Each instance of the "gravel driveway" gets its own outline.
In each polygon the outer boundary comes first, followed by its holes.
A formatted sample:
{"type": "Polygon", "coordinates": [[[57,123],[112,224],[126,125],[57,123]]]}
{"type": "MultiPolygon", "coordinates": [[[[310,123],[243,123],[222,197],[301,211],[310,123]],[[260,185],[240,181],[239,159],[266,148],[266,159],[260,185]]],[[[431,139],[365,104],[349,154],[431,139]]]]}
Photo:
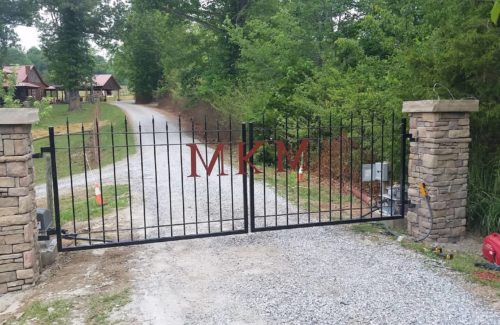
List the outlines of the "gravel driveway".
{"type": "Polygon", "coordinates": [[[138,250],[126,266],[134,280],[132,302],[115,316],[128,322],[151,324],[499,324],[500,315],[466,290],[464,281],[449,274],[439,263],[402,248],[398,244],[388,240],[374,241],[353,233],[345,226],[332,226],[213,238],[148,245],[138,250]]]}
{"type": "MultiPolygon", "coordinates": [[[[145,245],[133,249],[133,258],[123,267],[133,280],[132,289],[132,302],[114,316],[123,323],[168,324],[281,324],[285,323],[306,324],[331,324],[337,323],[360,324],[499,324],[500,315],[466,290],[464,280],[452,278],[438,263],[401,248],[398,244],[383,240],[375,241],[365,239],[351,232],[344,225],[210,238],[145,245]]],[[[209,224],[212,231],[243,229],[242,221],[225,221],[233,208],[235,217],[241,219],[243,211],[241,186],[241,177],[234,177],[233,205],[230,200],[231,185],[229,176],[221,178],[221,201],[223,205],[219,206],[219,184],[216,177],[207,186],[204,178],[198,179],[196,192],[199,204],[194,204],[194,181],[184,182],[185,199],[183,212],[180,158],[171,159],[171,189],[168,188],[168,158],[164,149],[157,151],[158,193],[155,189],[153,147],[145,147],[143,153],[146,204],[142,206],[142,192],[140,158],[139,153],[131,158],[133,217],[129,217],[127,210],[121,212],[123,220],[131,220],[132,226],[142,229],[133,234],[136,239],[152,238],[165,236],[207,232],[209,224]],[[193,222],[198,218],[199,226],[170,226],[170,217],[174,224],[184,221],[193,222]],[[203,197],[209,192],[210,205],[203,197]],[[172,204],[167,193],[172,193],[172,204]],[[151,227],[144,233],[143,226],[151,227]],[[156,214],[157,203],[160,213],[156,214]]],[[[136,126],[140,122],[144,132],[151,131],[151,118],[155,118],[158,131],[165,131],[165,123],[169,121],[170,131],[177,131],[176,121],[171,121],[164,115],[147,107],[121,102],[116,104],[123,109],[136,126]]],[[[126,161],[118,162],[117,177],[119,184],[127,181],[126,161]]],[[[113,179],[112,168],[106,167],[103,172],[105,183],[111,184],[113,179]]],[[[268,189],[268,206],[274,206],[273,190],[268,189]]],[[[63,193],[68,187],[69,181],[63,178],[59,183],[63,193]]],[[[151,144],[154,140],[150,134],[143,137],[143,144],[151,144]]],[[[78,186],[84,185],[82,176],[75,176],[74,183],[78,186]]],[[[165,143],[165,133],[157,135],[156,143],[165,143]]],[[[180,157],[180,150],[172,148],[170,157],[180,157]]],[[[279,213],[283,211],[285,200],[278,198],[279,213]]],[[[191,135],[187,133],[183,135],[183,142],[191,141],[191,135]]],[[[183,153],[186,157],[190,152],[184,145],[183,153]]],[[[257,186],[257,198],[264,190],[257,186]]],[[[185,177],[189,167],[182,168],[185,177]]],[[[43,195],[43,188],[37,188],[38,193],[43,195]]],[[[131,228],[125,224],[122,220],[120,226],[131,228]]],[[[126,239],[127,231],[120,235],[126,239]]],[[[208,149],[209,158],[213,151],[208,149]]]]}

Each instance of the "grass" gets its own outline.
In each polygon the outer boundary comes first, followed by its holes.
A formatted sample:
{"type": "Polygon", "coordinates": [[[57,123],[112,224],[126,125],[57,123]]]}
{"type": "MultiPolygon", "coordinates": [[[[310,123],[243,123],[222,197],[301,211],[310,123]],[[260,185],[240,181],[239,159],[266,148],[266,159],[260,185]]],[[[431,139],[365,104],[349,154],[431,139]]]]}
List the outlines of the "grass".
{"type": "MultiPolygon", "coordinates": [[[[310,188],[308,188],[308,174],[304,172],[304,180],[298,183],[299,201],[299,205],[306,210],[310,204],[310,211],[319,211],[321,201],[321,211],[328,211],[330,207],[330,195],[329,184],[327,180],[327,176],[322,175],[322,179],[321,190],[316,176],[311,175],[310,188]]],[[[276,186],[278,194],[285,198],[288,189],[288,197],[290,202],[297,203],[297,172],[293,171],[289,171],[288,176],[288,188],[287,186],[287,178],[285,173],[278,173],[275,179],[275,169],[271,167],[266,167],[266,185],[272,187],[276,186]]],[[[338,209],[340,204],[341,195],[336,187],[335,183],[332,183],[331,199],[332,203],[332,209],[338,209]]],[[[353,210],[360,206],[358,198],[349,194],[342,194],[342,208],[349,208],[351,196],[353,201],[353,210]]],[[[259,181],[263,181],[263,174],[255,174],[255,180],[259,181]]],[[[344,212],[346,216],[350,213],[346,210],[344,212]]],[[[259,166],[259,170],[263,170],[262,166],[259,166]]],[[[353,214],[358,212],[353,212],[353,214]]]]}
{"type": "Polygon", "coordinates": [[[35,301],[27,306],[24,310],[23,314],[17,319],[9,319],[6,324],[16,325],[31,324],[38,324],[42,325],[49,324],[67,324],[71,323],[70,315],[76,309],[79,313],[78,306],[83,306],[87,307],[85,321],[86,324],[101,325],[110,324],[109,317],[113,310],[124,306],[131,301],[129,289],[124,289],[119,291],[103,293],[91,296],[84,300],[84,305],[81,301],[71,300],[57,300],[45,303],[40,301],[35,301]]]}
{"type": "MultiPolygon", "coordinates": [[[[416,242],[412,240],[405,239],[399,242],[402,247],[412,250],[433,259],[442,260],[447,267],[453,270],[464,274],[470,281],[479,283],[497,290],[497,295],[500,296],[500,280],[490,280],[484,279],[478,276],[478,272],[485,273],[489,273],[494,274],[494,271],[488,271],[482,268],[475,266],[475,263],[482,263],[486,261],[481,256],[459,251],[452,252],[454,258],[450,259],[443,259],[433,252],[432,248],[428,243],[416,242]]],[[[351,226],[353,231],[360,234],[376,234],[385,233],[384,227],[379,223],[363,223],[351,226]]],[[[448,254],[450,252],[443,252],[448,254]]]]}
{"type": "Polygon", "coordinates": [[[101,294],[90,298],[89,305],[89,310],[86,323],[89,324],[109,324],[109,316],[114,309],[121,307],[125,305],[130,302],[130,293],[128,289],[123,290],[118,292],[106,293],[101,294]]]}
{"type": "Polygon", "coordinates": [[[468,227],[479,231],[484,235],[488,234],[495,231],[500,232],[500,146],[498,146],[500,139],[500,129],[498,126],[500,122],[500,106],[498,105],[489,109],[483,109],[476,114],[471,114],[471,131],[472,143],[470,152],[469,171],[469,189],[467,220],[468,227]]]}
{"type": "MultiPolygon", "coordinates": [[[[451,269],[466,275],[469,280],[485,285],[498,290],[497,295],[500,296],[500,280],[487,280],[480,278],[477,274],[478,272],[494,274],[494,271],[488,271],[482,268],[475,266],[475,263],[482,263],[486,261],[480,256],[454,250],[452,259],[447,259],[443,260],[445,265],[451,269]]],[[[404,247],[415,251],[434,259],[440,259],[442,258],[432,252],[432,247],[425,243],[416,242],[408,240],[403,240],[400,244],[404,247]]]]}
{"type": "MultiPolygon", "coordinates": [[[[110,134],[112,122],[115,134],[114,141],[116,146],[124,146],[126,139],[123,133],[125,129],[125,114],[117,107],[113,105],[105,103],[101,103],[101,109],[100,124],[101,166],[111,164],[113,160],[112,138],[110,134]]],[[[86,134],[84,138],[80,134],[68,136],[71,149],[69,156],[68,151],[68,138],[66,135],[56,136],[56,148],[61,148],[56,151],[56,160],[59,179],[70,175],[70,165],[72,174],[82,173],[84,170],[84,159],[83,142],[87,146],[91,146],[91,139],[90,134],[86,134]]],[[[67,118],[72,127],[76,124],[78,132],[80,132],[79,124],[84,123],[92,123],[94,116],[94,111],[95,107],[90,104],[84,104],[81,111],[68,112],[67,105],[55,105],[50,114],[46,116],[34,127],[34,131],[39,133],[42,130],[47,130],[48,135],[48,126],[58,126],[65,125],[67,118]]],[[[35,167],[35,181],[37,184],[45,182],[45,171],[46,159],[35,159],[34,163],[35,167]]],[[[49,146],[49,138],[43,138],[33,141],[34,152],[40,152],[40,148],[49,146]]],[[[126,157],[126,148],[122,147],[115,147],[115,160],[118,161],[126,157]]],[[[93,169],[99,168],[97,162],[93,162],[91,150],[87,149],[85,153],[90,166],[93,169]]],[[[132,155],[135,151],[133,135],[129,134],[128,138],[129,144],[129,154],[132,155]]]]}
{"type": "Polygon", "coordinates": [[[55,301],[44,303],[40,301],[35,301],[28,306],[20,318],[16,320],[8,321],[7,324],[66,324],[70,321],[69,317],[73,304],[67,300],[55,300],[55,301]]]}
{"type": "MultiPolygon", "coordinates": [[[[89,197],[88,201],[90,214],[87,214],[87,200],[85,190],[75,193],[74,206],[75,212],[74,217],[75,221],[85,221],[89,215],[90,219],[97,218],[102,216],[101,206],[98,206],[95,200],[94,193],[94,188],[89,188],[89,197]]],[[[104,215],[114,212],[116,208],[116,202],[119,209],[127,207],[129,204],[128,185],[117,185],[116,195],[118,200],[115,200],[115,193],[113,185],[107,185],[102,187],[102,192],[104,203],[104,215]]],[[[61,222],[64,223],[73,221],[73,204],[71,195],[65,195],[60,198],[60,208],[61,222]]]]}
{"type": "Polygon", "coordinates": [[[480,160],[485,158],[476,158],[477,153],[472,158],[469,170],[469,187],[470,191],[468,199],[468,224],[485,234],[497,231],[500,231],[500,155],[490,161],[485,163],[480,160]]]}

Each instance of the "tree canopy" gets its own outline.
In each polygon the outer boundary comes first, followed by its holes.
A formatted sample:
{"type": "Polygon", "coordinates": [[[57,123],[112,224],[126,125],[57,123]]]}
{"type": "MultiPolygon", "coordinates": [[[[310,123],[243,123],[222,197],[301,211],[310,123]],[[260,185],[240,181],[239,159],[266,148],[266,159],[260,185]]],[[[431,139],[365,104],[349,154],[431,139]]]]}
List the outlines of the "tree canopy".
{"type": "Polygon", "coordinates": [[[31,24],[33,17],[37,12],[36,0],[0,0],[0,65],[4,64],[5,57],[7,53],[7,49],[13,47],[18,40],[17,34],[15,33],[14,28],[16,25],[25,24],[31,24]]]}
{"type": "Polygon", "coordinates": [[[90,0],[75,1],[55,0],[40,0],[42,13],[38,20],[37,25],[41,32],[42,44],[42,49],[49,62],[52,80],[56,83],[62,85],[67,92],[70,102],[70,109],[77,109],[81,106],[78,91],[84,85],[90,85],[95,65],[94,57],[92,51],[91,42],[104,46],[112,46],[113,36],[115,32],[114,26],[114,15],[121,12],[122,2],[90,0]]]}
{"type": "Polygon", "coordinates": [[[474,154],[476,166],[500,160],[497,142],[488,139],[500,139],[498,124],[500,120],[500,29],[493,25],[490,17],[494,1],[457,0],[339,0],[335,1],[313,0],[282,1],[278,0],[219,0],[209,1],[187,0],[159,1],[131,0],[131,9],[127,19],[127,33],[115,59],[122,72],[129,76],[131,88],[149,100],[154,95],[180,97],[207,102],[219,110],[245,120],[260,119],[264,115],[275,121],[286,115],[290,117],[325,116],[331,113],[340,117],[354,111],[364,116],[376,111],[377,116],[401,115],[402,101],[438,98],[477,98],[481,103],[481,112],[474,115],[472,126],[477,142],[481,142],[481,154],[474,154]]]}

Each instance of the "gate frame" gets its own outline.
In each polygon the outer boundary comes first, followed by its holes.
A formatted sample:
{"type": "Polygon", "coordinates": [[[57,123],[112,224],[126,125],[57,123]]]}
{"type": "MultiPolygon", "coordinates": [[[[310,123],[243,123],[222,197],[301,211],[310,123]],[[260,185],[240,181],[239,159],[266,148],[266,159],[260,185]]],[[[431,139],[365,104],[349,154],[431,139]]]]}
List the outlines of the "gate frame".
{"type": "MultiPolygon", "coordinates": [[[[404,213],[397,215],[366,218],[348,219],[329,221],[313,222],[261,227],[257,227],[255,221],[257,217],[255,213],[255,173],[253,168],[247,166],[254,163],[254,159],[253,155],[249,157],[248,162],[244,162],[244,173],[242,174],[243,194],[243,219],[238,219],[243,221],[243,229],[199,234],[178,235],[174,236],[134,240],[126,240],[111,242],[105,242],[91,245],[79,246],[63,247],[62,241],[65,236],[61,223],[60,199],[58,183],[55,136],[54,127],[49,127],[49,147],[41,149],[44,152],[50,152],[52,177],[54,208],[54,214],[56,226],[57,246],[59,251],[72,251],[101,248],[124,246],[199,238],[215,237],[248,233],[308,227],[382,221],[404,219],[404,213]]],[[[407,168],[406,164],[407,144],[407,140],[411,139],[411,135],[406,132],[406,120],[404,117],[401,121],[401,130],[400,135],[401,155],[400,160],[401,166],[400,175],[402,184],[406,184],[407,168]]],[[[241,123],[241,138],[243,150],[243,154],[246,155],[248,148],[253,148],[255,141],[254,122],[241,123]]],[[[402,186],[402,193],[400,201],[401,211],[405,212],[405,207],[408,202],[406,198],[407,196],[406,186],[402,186]]],[[[316,213],[312,211],[308,211],[299,214],[305,214],[316,213]]],[[[394,129],[391,139],[395,139],[394,129]]],[[[184,131],[179,130],[180,134],[184,131]]],[[[371,210],[372,213],[377,210],[371,210]]],[[[308,123],[308,131],[310,127],[308,123]]]]}
{"type": "MultiPolygon", "coordinates": [[[[254,169],[250,167],[250,191],[249,195],[250,199],[250,214],[249,218],[251,223],[250,232],[260,232],[311,227],[358,223],[387,221],[405,219],[407,205],[411,203],[408,199],[408,194],[406,181],[407,177],[407,154],[408,140],[415,141],[411,134],[407,132],[407,119],[402,117],[400,124],[400,148],[401,152],[400,157],[401,166],[400,171],[400,183],[405,185],[401,187],[401,193],[400,204],[402,213],[399,215],[386,217],[350,219],[342,220],[320,222],[286,225],[282,225],[259,227],[255,227],[255,220],[257,217],[255,214],[255,197],[254,180],[255,176],[254,169]]],[[[254,144],[254,122],[248,122],[249,136],[249,145],[251,149],[254,144]]],[[[249,160],[253,164],[253,155],[249,160]]],[[[267,215],[258,217],[267,217],[267,215]]],[[[304,213],[312,213],[308,211],[304,213]]],[[[308,131],[310,127],[308,124],[308,131]]],[[[272,214],[268,216],[273,216],[272,214]]]]}

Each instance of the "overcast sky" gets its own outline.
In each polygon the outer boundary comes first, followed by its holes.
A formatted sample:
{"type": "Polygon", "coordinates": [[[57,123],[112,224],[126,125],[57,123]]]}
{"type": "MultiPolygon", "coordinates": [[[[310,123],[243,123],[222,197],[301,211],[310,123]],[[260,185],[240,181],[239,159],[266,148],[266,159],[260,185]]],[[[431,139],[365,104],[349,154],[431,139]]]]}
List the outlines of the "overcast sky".
{"type": "Polygon", "coordinates": [[[20,26],[16,26],[15,30],[19,37],[19,44],[26,50],[34,46],[39,47],[40,47],[40,42],[38,36],[38,32],[36,28],[34,27],[20,26]]]}
{"type": "MultiPolygon", "coordinates": [[[[26,51],[32,47],[36,47],[40,48],[40,43],[38,30],[34,27],[20,26],[16,26],[15,30],[19,38],[19,43],[24,49],[26,51]]],[[[91,41],[91,46],[96,50],[98,54],[106,58],[108,57],[107,51],[98,47],[93,43],[91,41]]]]}

